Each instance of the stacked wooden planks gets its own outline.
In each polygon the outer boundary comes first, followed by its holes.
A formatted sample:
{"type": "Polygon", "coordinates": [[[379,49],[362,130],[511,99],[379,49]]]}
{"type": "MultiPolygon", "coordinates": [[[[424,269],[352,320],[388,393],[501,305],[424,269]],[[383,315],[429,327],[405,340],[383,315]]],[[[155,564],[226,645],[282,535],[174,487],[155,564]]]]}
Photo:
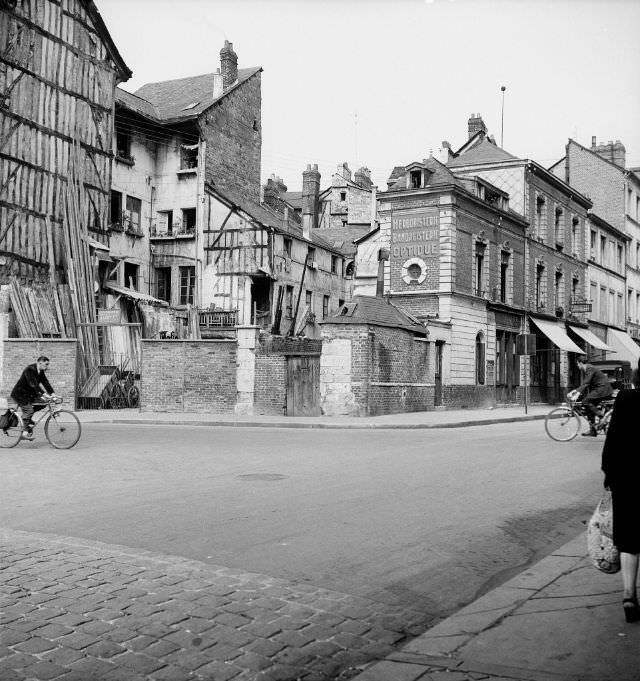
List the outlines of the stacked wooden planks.
{"type": "Polygon", "coordinates": [[[97,319],[96,304],[94,292],[94,276],[89,247],[84,237],[88,234],[88,204],[84,183],[84,168],[86,157],[76,138],[70,151],[65,202],[65,218],[62,227],[64,245],[66,278],[69,285],[71,302],[76,326],[76,335],[78,342],[78,350],[84,366],[91,367],[99,364],[99,343],[96,323],[97,319]]]}
{"type": "Polygon", "coordinates": [[[19,337],[26,338],[59,337],[75,337],[75,327],[71,305],[69,285],[64,284],[31,288],[21,286],[15,278],[9,285],[10,301],[19,337]]]}

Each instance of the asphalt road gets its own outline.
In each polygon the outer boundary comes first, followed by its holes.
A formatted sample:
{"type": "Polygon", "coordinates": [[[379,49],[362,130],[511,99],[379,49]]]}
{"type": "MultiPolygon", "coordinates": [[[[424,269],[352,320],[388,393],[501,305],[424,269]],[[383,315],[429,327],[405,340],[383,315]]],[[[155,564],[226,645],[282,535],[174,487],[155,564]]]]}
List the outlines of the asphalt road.
{"type": "Polygon", "coordinates": [[[85,424],[81,442],[71,451],[57,451],[41,440],[0,452],[0,525],[10,528],[91,539],[187,557],[323,587],[424,611],[429,617],[448,614],[582,531],[601,491],[600,456],[602,440],[581,439],[568,443],[555,443],[546,436],[541,421],[455,429],[350,431],[85,424]]]}

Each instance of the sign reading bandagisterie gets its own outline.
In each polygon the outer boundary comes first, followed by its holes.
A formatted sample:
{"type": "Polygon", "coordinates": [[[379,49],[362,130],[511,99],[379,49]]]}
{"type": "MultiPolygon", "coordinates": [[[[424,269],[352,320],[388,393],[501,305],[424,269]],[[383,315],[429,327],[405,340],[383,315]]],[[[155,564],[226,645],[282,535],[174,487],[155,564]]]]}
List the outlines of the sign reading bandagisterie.
{"type": "Polygon", "coordinates": [[[391,234],[392,256],[396,259],[405,259],[403,258],[438,256],[439,238],[440,234],[439,227],[439,213],[437,209],[433,211],[408,214],[393,215],[391,222],[391,234]]]}

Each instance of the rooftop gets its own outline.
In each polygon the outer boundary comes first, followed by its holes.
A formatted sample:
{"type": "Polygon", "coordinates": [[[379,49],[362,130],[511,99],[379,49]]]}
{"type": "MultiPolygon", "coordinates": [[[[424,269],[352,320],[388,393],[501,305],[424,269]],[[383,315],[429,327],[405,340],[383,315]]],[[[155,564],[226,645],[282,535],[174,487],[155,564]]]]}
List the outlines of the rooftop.
{"type": "Polygon", "coordinates": [[[385,298],[370,296],[354,296],[351,300],[340,307],[335,314],[325,319],[322,323],[341,324],[367,324],[395,328],[402,328],[421,335],[429,335],[426,326],[420,323],[414,318],[397,307],[385,298]]]}

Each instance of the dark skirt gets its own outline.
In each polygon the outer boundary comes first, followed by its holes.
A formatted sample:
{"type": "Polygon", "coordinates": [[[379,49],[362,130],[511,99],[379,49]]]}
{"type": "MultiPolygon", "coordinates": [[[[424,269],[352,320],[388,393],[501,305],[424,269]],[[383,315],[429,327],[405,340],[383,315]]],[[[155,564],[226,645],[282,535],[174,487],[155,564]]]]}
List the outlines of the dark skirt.
{"type": "Polygon", "coordinates": [[[625,553],[636,554],[640,553],[640,496],[637,484],[623,484],[612,487],[613,517],[613,541],[618,550],[625,553]]]}

